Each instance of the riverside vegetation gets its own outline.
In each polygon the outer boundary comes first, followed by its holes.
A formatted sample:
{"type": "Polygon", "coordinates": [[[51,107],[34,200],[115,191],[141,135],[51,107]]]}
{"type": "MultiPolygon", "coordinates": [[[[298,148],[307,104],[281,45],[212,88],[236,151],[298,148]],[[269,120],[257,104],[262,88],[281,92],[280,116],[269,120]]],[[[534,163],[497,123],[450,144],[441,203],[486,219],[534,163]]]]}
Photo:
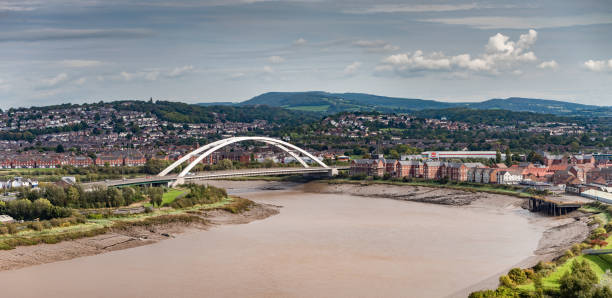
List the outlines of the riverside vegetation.
{"type": "Polygon", "coordinates": [[[206,224],[207,220],[198,215],[199,211],[216,209],[234,213],[239,213],[249,210],[255,203],[242,198],[228,196],[225,190],[212,186],[190,184],[178,189],[126,187],[122,188],[95,188],[90,191],[85,191],[79,186],[60,187],[51,185],[41,187],[39,190],[22,190],[19,195],[19,199],[7,202],[0,202],[0,213],[11,215],[21,222],[0,224],[0,249],[11,249],[17,246],[56,243],[63,241],[98,235],[114,230],[142,226],[161,225],[174,223],[195,224],[206,224]],[[129,212],[120,212],[116,207],[131,205],[126,210],[140,209],[144,211],[133,214],[129,212]]]}
{"type": "Polygon", "coordinates": [[[493,290],[484,290],[471,293],[469,298],[516,297],[574,297],[595,298],[612,297],[612,273],[612,255],[586,255],[582,253],[584,249],[612,249],[612,206],[608,206],[595,202],[581,209],[581,211],[592,213],[590,224],[592,228],[590,235],[581,243],[575,244],[560,257],[551,262],[540,262],[534,267],[525,269],[513,268],[505,275],[500,276],[498,289],[493,290]]]}

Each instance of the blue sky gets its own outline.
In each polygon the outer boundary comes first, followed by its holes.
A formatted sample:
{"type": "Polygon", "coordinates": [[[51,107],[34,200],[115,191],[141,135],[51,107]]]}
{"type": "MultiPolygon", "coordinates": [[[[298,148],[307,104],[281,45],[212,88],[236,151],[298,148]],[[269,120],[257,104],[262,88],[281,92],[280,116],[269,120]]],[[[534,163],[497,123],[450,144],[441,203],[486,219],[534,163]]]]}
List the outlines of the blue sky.
{"type": "Polygon", "coordinates": [[[556,99],[596,105],[612,105],[612,2],[608,1],[349,1],[306,0],[302,1],[230,0],[193,1],[95,0],[0,0],[0,108],[23,106],[149,98],[188,102],[241,101],[267,91],[298,91],[363,92],[381,95],[454,101],[474,101],[515,96],[556,99]]]}

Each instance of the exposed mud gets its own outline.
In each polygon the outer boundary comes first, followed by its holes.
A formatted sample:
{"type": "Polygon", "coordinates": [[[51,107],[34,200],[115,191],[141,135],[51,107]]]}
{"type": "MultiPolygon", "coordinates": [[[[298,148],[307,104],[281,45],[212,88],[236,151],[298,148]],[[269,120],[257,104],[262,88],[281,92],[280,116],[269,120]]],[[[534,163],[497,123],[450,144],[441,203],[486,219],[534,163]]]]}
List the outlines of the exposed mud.
{"type": "Polygon", "coordinates": [[[257,204],[249,210],[239,214],[235,214],[222,210],[203,211],[195,214],[205,219],[205,222],[195,223],[174,223],[158,225],[131,227],[119,230],[115,229],[101,235],[69,241],[65,241],[55,244],[42,244],[31,246],[19,246],[14,249],[0,251],[0,270],[8,270],[21,268],[29,266],[71,259],[79,257],[93,255],[150,244],[174,237],[174,235],[185,232],[192,229],[205,230],[216,225],[241,224],[263,219],[278,213],[278,206],[264,204],[257,204]]]}

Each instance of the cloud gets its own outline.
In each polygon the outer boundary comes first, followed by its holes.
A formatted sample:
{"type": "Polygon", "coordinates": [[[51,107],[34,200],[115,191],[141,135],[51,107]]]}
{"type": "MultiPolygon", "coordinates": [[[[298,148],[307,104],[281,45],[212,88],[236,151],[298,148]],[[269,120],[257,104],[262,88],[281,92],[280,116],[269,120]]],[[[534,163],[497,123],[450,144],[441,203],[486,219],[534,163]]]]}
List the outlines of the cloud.
{"type": "Polygon", "coordinates": [[[2,79],[0,79],[0,91],[5,91],[10,90],[12,86],[6,81],[2,79]]]}
{"type": "MultiPolygon", "coordinates": [[[[195,69],[195,67],[191,65],[184,65],[186,66],[171,68],[173,69],[161,68],[157,68],[147,69],[139,71],[133,72],[123,71],[119,73],[119,75],[109,77],[112,79],[127,81],[138,80],[155,81],[161,78],[176,78],[192,73],[195,69]]],[[[99,77],[98,80],[104,80],[104,77],[99,77]]]]}
{"type": "Polygon", "coordinates": [[[37,6],[32,3],[29,2],[31,1],[20,1],[2,0],[4,1],[0,1],[0,12],[17,12],[30,11],[34,10],[37,6]]]}
{"type": "Polygon", "coordinates": [[[512,41],[509,37],[499,33],[489,38],[488,42],[485,46],[485,53],[473,58],[470,54],[463,54],[452,56],[448,56],[441,52],[436,52],[426,55],[420,50],[410,53],[406,53],[391,55],[383,59],[383,65],[376,68],[376,72],[393,71],[405,75],[409,73],[428,71],[442,71],[455,72],[459,71],[480,72],[486,72],[491,74],[495,74],[505,70],[513,71],[515,66],[521,63],[532,62],[536,61],[537,57],[533,52],[528,50],[537,41],[537,32],[534,30],[529,30],[528,34],[522,34],[516,42],[512,41]]]}
{"type": "Polygon", "coordinates": [[[417,5],[411,4],[388,4],[374,5],[374,6],[361,9],[353,9],[345,11],[347,13],[363,14],[376,13],[395,13],[418,12],[443,12],[454,11],[469,10],[479,8],[478,4],[473,3],[469,4],[421,4],[417,5]]]}
{"type": "Polygon", "coordinates": [[[271,56],[270,58],[269,56],[267,60],[271,63],[275,64],[279,64],[285,62],[286,60],[286,59],[280,56],[271,56]]]}
{"type": "Polygon", "coordinates": [[[68,75],[65,73],[60,73],[54,77],[43,79],[41,82],[44,88],[45,87],[54,87],[64,82],[68,79],[68,75]]]}
{"type": "Polygon", "coordinates": [[[358,40],[354,42],[353,41],[353,45],[365,49],[369,52],[391,52],[399,50],[400,48],[389,43],[381,40],[358,40]]]}
{"type": "Polygon", "coordinates": [[[62,66],[74,68],[78,68],[89,67],[98,66],[104,64],[100,61],[94,60],[62,60],[60,63],[62,66]]]}
{"type": "Polygon", "coordinates": [[[0,42],[15,41],[37,41],[58,40],[81,39],[117,38],[131,38],[148,36],[152,35],[152,32],[146,29],[126,29],[122,28],[116,29],[68,29],[45,28],[41,29],[34,29],[18,31],[8,31],[0,32],[0,42]]]}
{"type": "Polygon", "coordinates": [[[189,73],[193,71],[194,70],[194,66],[190,65],[185,65],[187,66],[179,67],[175,68],[167,74],[165,75],[168,77],[178,77],[189,73]]]}
{"type": "Polygon", "coordinates": [[[247,75],[243,72],[236,72],[238,73],[234,73],[230,74],[229,79],[234,80],[236,80],[244,78],[247,75]]]}
{"type": "Polygon", "coordinates": [[[75,84],[80,85],[84,84],[86,82],[87,78],[83,77],[80,78],[74,81],[75,84]]]}
{"type": "Polygon", "coordinates": [[[146,71],[132,72],[128,72],[124,71],[120,72],[118,77],[115,77],[125,81],[140,80],[154,81],[158,79],[160,75],[160,71],[158,70],[144,70],[146,71]]]}
{"type": "Polygon", "coordinates": [[[554,60],[550,60],[552,61],[545,61],[539,64],[537,67],[543,69],[556,69],[559,67],[558,63],[554,60]]]}
{"type": "Polygon", "coordinates": [[[300,38],[296,40],[293,43],[293,45],[299,46],[304,45],[307,43],[307,39],[306,41],[304,38],[300,38]]]}
{"type": "Polygon", "coordinates": [[[263,70],[264,73],[271,74],[275,72],[273,68],[269,66],[265,65],[267,66],[264,66],[262,70],[263,70]]]}
{"type": "Polygon", "coordinates": [[[591,71],[598,72],[608,71],[612,71],[612,59],[611,59],[607,61],[603,60],[589,60],[585,62],[584,63],[584,67],[591,71]]]}
{"type": "Polygon", "coordinates": [[[343,73],[348,76],[356,74],[356,73],[363,63],[356,61],[350,64],[345,67],[343,73]]]}
{"type": "Polygon", "coordinates": [[[552,16],[546,17],[516,17],[494,16],[471,17],[455,18],[439,18],[423,19],[421,21],[453,25],[463,25],[480,29],[532,29],[553,28],[577,26],[604,24],[612,24],[612,14],[587,14],[580,15],[557,17],[552,16]]]}

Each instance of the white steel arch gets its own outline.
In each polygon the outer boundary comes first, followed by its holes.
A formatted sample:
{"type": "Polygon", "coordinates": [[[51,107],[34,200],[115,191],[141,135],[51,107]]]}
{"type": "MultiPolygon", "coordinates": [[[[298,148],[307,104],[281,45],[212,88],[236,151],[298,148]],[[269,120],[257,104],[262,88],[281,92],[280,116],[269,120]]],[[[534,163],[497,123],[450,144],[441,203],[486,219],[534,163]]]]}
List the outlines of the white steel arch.
{"type": "Polygon", "coordinates": [[[325,168],[330,168],[325,164],[306,151],[292,144],[277,139],[266,137],[233,137],[230,138],[214,142],[201,147],[187,154],[159,173],[158,176],[164,176],[181,164],[203,151],[205,152],[192,161],[178,176],[178,178],[184,177],[191,169],[209,155],[221,148],[234,143],[244,141],[259,141],[273,145],[286,152],[300,162],[304,167],[308,168],[309,166],[305,161],[292,151],[289,148],[293,149],[306,156],[325,168]]]}

